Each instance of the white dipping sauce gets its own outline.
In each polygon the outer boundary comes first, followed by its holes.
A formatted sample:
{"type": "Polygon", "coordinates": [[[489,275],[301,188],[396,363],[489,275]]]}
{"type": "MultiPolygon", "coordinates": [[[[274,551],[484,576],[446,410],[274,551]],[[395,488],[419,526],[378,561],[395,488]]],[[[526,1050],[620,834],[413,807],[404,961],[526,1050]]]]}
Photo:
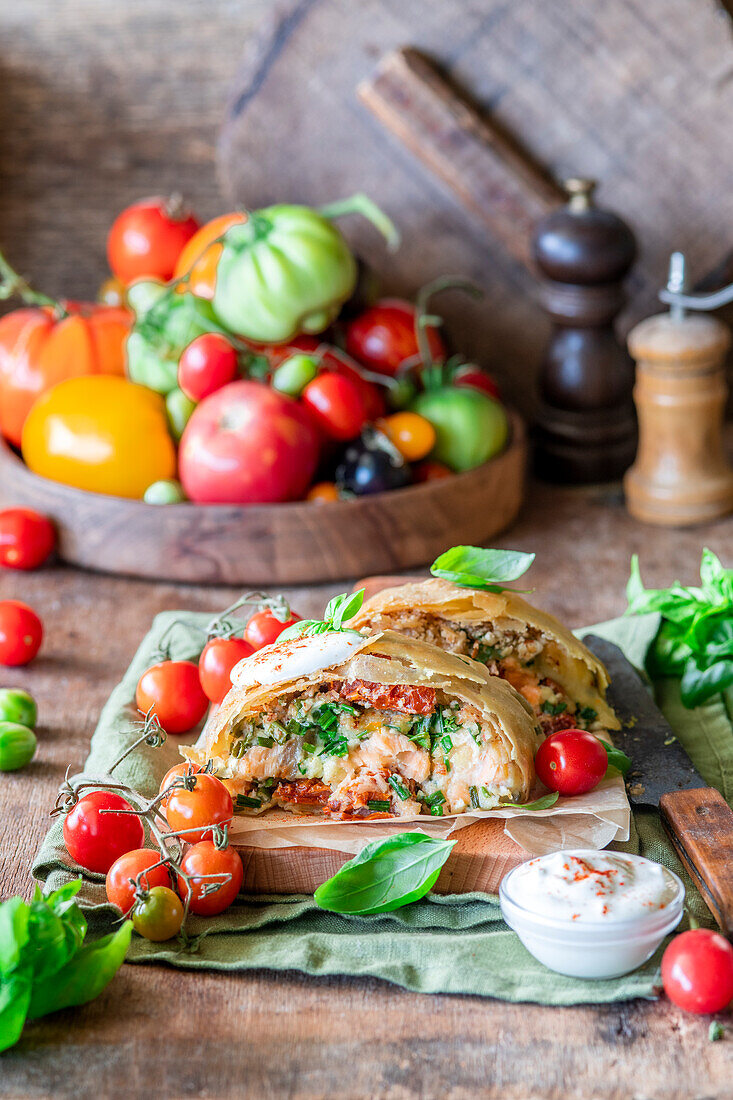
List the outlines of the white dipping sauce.
{"type": "Polygon", "coordinates": [[[512,878],[512,896],[515,902],[531,911],[540,911],[548,917],[581,921],[610,921],[631,920],[665,908],[674,898],[678,889],[676,880],[660,865],[648,860],[629,859],[622,854],[590,851],[586,853],[557,852],[531,860],[517,868],[512,878]]]}

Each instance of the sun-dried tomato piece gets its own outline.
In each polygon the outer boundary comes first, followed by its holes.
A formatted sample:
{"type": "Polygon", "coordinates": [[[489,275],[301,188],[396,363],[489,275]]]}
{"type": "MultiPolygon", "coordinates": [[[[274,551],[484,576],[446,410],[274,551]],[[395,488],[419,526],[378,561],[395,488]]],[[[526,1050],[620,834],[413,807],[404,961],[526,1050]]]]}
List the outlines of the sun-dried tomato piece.
{"type": "Polygon", "coordinates": [[[436,692],[433,688],[421,686],[392,685],[380,684],[359,680],[344,682],[341,688],[341,695],[345,699],[369,704],[377,709],[390,709],[400,711],[404,713],[425,715],[434,712],[436,705],[436,692]]]}
{"type": "Polygon", "coordinates": [[[319,780],[314,779],[299,781],[281,781],[273,793],[273,799],[294,804],[300,804],[320,806],[325,806],[331,794],[331,789],[319,780]]]}

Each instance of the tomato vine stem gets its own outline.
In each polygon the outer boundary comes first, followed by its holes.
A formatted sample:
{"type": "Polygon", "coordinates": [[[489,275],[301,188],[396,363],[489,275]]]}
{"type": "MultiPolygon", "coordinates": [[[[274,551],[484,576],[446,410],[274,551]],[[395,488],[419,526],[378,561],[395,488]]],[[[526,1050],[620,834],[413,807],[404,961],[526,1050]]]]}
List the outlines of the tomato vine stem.
{"type": "Polygon", "coordinates": [[[0,300],[8,300],[17,296],[28,306],[51,307],[58,318],[68,316],[68,311],[59,300],[50,297],[34,289],[23,276],[14,269],[0,250],[0,300]]]}

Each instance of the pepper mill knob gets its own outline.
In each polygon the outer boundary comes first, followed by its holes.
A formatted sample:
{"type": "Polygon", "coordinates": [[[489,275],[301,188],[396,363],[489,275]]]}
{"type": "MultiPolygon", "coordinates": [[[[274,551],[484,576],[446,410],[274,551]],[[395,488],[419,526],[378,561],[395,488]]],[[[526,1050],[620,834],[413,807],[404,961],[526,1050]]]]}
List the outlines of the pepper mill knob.
{"type": "MultiPolygon", "coordinates": [[[[637,519],[657,525],[686,526],[711,520],[733,511],[733,472],[726,457],[723,439],[723,426],[727,392],[723,362],[731,341],[730,330],[715,317],[688,313],[677,303],[668,313],[652,316],[636,326],[628,336],[629,348],[637,363],[637,378],[634,394],[639,422],[639,446],[636,460],[625,476],[624,483],[628,510],[637,519]]],[[[684,257],[676,252],[672,257],[667,289],[672,295],[685,291],[684,257]]]]}
{"type": "Polygon", "coordinates": [[[573,177],[565,182],[568,203],[539,221],[533,241],[534,258],[542,277],[539,296],[553,323],[553,333],[542,363],[539,380],[540,397],[535,435],[537,473],[548,480],[576,483],[606,480],[619,477],[633,460],[636,446],[636,421],[632,398],[633,363],[614,333],[614,320],[626,301],[622,283],[636,256],[636,242],[630,227],[617,215],[594,205],[595,180],[573,177]]]}

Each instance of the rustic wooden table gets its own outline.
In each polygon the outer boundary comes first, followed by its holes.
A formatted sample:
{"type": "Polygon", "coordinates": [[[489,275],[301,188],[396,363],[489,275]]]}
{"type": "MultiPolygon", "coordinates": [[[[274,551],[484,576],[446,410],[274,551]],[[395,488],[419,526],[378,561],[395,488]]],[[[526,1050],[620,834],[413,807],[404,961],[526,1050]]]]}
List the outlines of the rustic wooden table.
{"type": "MultiPolygon", "coordinates": [[[[471,997],[415,995],[374,979],[316,979],[264,971],[242,975],[188,974],[155,966],[125,966],[104,994],[90,1005],[29,1025],[20,1044],[0,1058],[0,1092],[4,1097],[157,1094],[161,1096],[418,1097],[656,1097],[729,1096],[733,1079],[733,1026],[723,1042],[709,1043],[707,1020],[686,1016],[665,1002],[557,1009],[508,1004],[471,997]]],[[[0,596],[27,599],[43,616],[47,633],[41,657],[26,671],[6,671],[1,682],[29,688],[39,701],[41,719],[39,755],[26,770],[0,780],[0,896],[31,893],[29,864],[48,824],[48,811],[67,764],[81,766],[101,706],[126,666],[156,611],[169,608],[220,609],[235,594],[231,590],[154,584],[90,574],[58,566],[27,575],[4,572],[0,578],[0,596]]],[[[537,600],[575,626],[620,614],[631,552],[640,552],[646,583],[665,584],[677,576],[693,581],[703,544],[730,555],[733,519],[689,532],[642,528],[627,516],[618,491],[534,488],[522,517],[503,544],[539,552],[532,574],[537,600]]],[[[302,614],[316,613],[337,589],[321,587],[288,592],[302,614]]]]}

